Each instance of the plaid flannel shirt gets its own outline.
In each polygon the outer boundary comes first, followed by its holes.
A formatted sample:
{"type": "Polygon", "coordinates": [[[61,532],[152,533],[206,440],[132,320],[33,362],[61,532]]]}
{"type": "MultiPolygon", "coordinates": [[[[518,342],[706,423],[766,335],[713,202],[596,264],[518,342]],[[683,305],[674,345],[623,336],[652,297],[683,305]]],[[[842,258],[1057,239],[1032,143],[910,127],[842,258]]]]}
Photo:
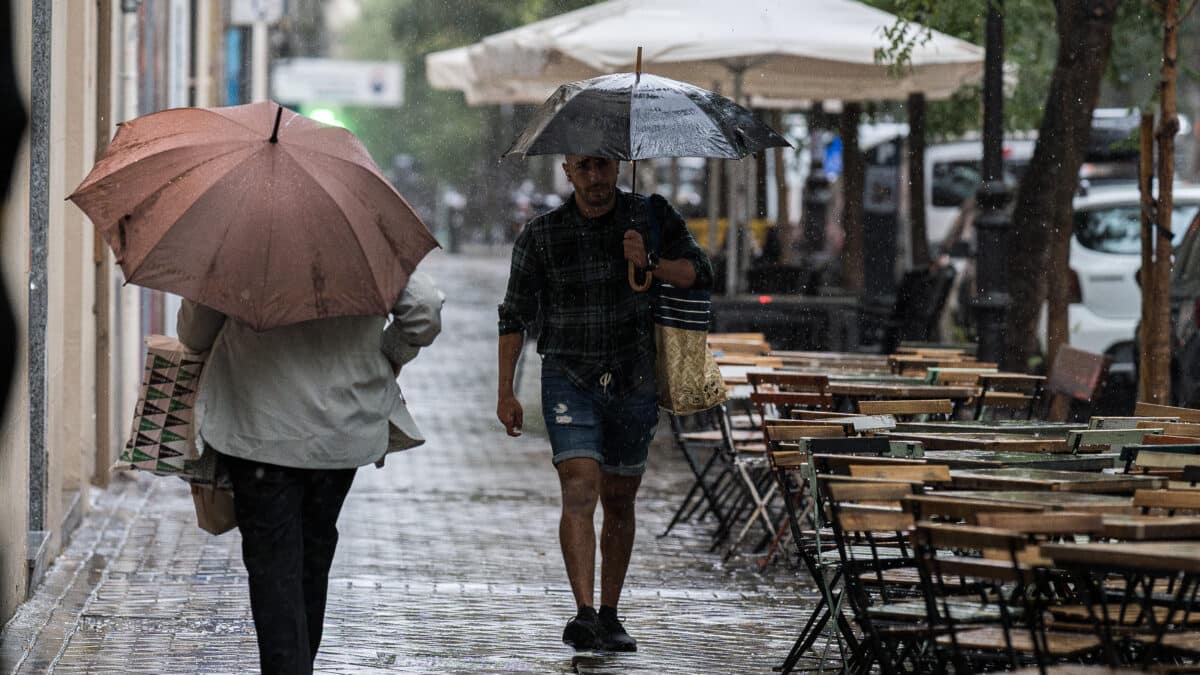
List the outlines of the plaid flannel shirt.
{"type": "MultiPolygon", "coordinates": [[[[615,209],[604,217],[589,220],[578,211],[573,194],[565,204],[530,221],[515,240],[506,295],[499,309],[499,335],[528,331],[540,314],[542,321],[537,351],[558,361],[578,383],[591,381],[594,374],[612,372],[618,389],[625,389],[640,382],[647,366],[652,373],[655,351],[651,293],[637,293],[629,286],[623,248],[624,232],[632,227],[640,231],[650,249],[645,197],[618,190],[615,209]]],[[[660,259],[690,259],[696,271],[695,288],[710,288],[714,277],[711,264],[688,230],[681,216],[658,194],[650,200],[661,234],[660,259]]]]}

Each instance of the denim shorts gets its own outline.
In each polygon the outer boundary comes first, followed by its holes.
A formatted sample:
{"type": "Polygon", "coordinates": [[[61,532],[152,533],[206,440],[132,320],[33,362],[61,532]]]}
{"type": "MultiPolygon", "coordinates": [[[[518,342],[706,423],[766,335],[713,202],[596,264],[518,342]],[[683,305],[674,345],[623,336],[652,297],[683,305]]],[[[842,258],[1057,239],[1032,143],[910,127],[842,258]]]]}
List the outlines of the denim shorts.
{"type": "Polygon", "coordinates": [[[577,386],[560,367],[544,362],[542,372],[542,397],[543,413],[553,452],[553,463],[557,465],[569,459],[585,457],[595,459],[605,472],[620,475],[641,475],[645,470],[649,444],[654,437],[658,421],[657,391],[654,378],[649,378],[631,391],[619,396],[600,383],[584,388],[577,386]]]}

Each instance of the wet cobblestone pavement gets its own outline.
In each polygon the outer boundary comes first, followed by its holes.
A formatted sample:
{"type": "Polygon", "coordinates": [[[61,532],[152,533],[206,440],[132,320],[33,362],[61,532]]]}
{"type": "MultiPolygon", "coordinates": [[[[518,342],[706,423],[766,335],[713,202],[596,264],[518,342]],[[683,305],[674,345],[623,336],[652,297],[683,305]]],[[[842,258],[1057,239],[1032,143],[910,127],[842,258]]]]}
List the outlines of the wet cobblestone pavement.
{"type": "MultiPolygon", "coordinates": [[[[507,259],[495,256],[452,257],[436,252],[422,265],[448,294],[442,337],[403,371],[401,382],[413,413],[429,439],[425,446],[390,458],[382,471],[367,466],[359,472],[339,522],[341,539],[331,576],[325,634],[315,668],[321,673],[766,673],[781,660],[815,595],[802,575],[779,563],[760,575],[749,559],[722,565],[720,555],[708,553],[707,529],[683,525],[666,538],[658,538],[688,482],[687,470],[664,429],[655,444],[638,505],[639,532],[620,610],[641,651],[633,655],[578,655],[560,643],[561,629],[574,610],[557,543],[558,487],[539,417],[536,355],[529,349],[521,375],[520,397],[526,409],[526,434],[517,440],[506,437],[495,418],[495,312],[507,273],[507,259]]],[[[0,673],[235,673],[256,671],[257,655],[237,531],[214,538],[195,527],[190,496],[182,482],[139,475],[116,477],[109,491],[93,493],[93,507],[31,601],[22,607],[0,636],[0,673]]]]}

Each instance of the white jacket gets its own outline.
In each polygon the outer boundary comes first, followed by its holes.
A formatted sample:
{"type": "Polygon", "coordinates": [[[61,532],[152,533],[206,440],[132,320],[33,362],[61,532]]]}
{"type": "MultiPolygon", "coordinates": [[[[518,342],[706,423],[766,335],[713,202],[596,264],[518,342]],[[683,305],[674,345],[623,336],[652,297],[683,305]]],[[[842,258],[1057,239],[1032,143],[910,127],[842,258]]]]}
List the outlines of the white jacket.
{"type": "Polygon", "coordinates": [[[441,329],[440,311],[445,298],[427,274],[415,272],[394,309],[392,322],[385,327],[383,317],[344,317],[316,320],[261,332],[202,305],[185,301],[180,309],[177,328],[180,341],[194,351],[211,351],[202,376],[200,395],[203,414],[198,432],[204,443],[227,455],[283,466],[314,469],[352,468],[381,461],[387,452],[412,447],[425,442],[402,401],[392,364],[400,366],[414,358],[421,347],[430,345],[441,329]]]}

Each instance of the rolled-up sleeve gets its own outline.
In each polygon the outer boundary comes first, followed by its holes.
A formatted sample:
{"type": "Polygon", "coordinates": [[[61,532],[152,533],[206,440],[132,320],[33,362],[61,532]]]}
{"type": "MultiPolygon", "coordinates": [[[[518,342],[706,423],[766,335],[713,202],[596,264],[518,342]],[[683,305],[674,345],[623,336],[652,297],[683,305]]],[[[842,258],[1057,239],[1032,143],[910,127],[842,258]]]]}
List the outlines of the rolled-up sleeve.
{"type": "Polygon", "coordinates": [[[544,272],[532,225],[527,225],[517,237],[513,247],[511,269],[505,296],[498,309],[499,315],[498,330],[499,336],[514,333],[524,333],[536,320],[539,302],[544,282],[544,272]]]}
{"type": "Polygon", "coordinates": [[[680,214],[661,195],[654,195],[651,200],[656,216],[660,214],[662,219],[663,242],[660,258],[671,260],[686,259],[692,263],[695,270],[695,280],[691,288],[699,290],[711,290],[713,282],[713,270],[711,262],[704,250],[700,247],[688,229],[686,223],[680,214]]]}
{"type": "Polygon", "coordinates": [[[392,364],[401,366],[415,358],[420,349],[431,344],[441,331],[441,311],[446,297],[436,286],[432,278],[423,272],[414,272],[392,311],[393,320],[382,333],[381,349],[392,364]]]}
{"type": "Polygon", "coordinates": [[[195,352],[206,352],[211,348],[222,328],[226,319],[225,315],[206,306],[184,299],[177,314],[177,323],[176,330],[180,341],[189,349],[195,352]]]}

